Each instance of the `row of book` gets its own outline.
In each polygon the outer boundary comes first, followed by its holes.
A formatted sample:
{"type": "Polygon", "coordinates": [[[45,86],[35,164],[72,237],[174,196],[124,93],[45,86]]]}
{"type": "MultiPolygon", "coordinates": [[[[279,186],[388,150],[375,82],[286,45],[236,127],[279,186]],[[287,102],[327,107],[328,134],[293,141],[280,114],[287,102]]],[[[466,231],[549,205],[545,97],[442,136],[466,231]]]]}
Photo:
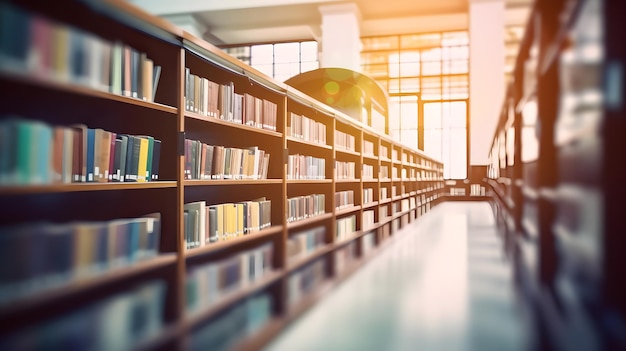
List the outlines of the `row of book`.
{"type": "Polygon", "coordinates": [[[339,274],[345,270],[352,262],[356,261],[357,257],[357,244],[355,240],[337,250],[334,253],[334,260],[335,274],[339,274]]]}
{"type": "Polygon", "coordinates": [[[366,204],[370,203],[374,201],[374,189],[372,188],[364,188],[363,191],[363,203],[366,204]]]}
{"type": "Polygon", "coordinates": [[[289,117],[287,125],[287,136],[303,140],[309,142],[322,145],[327,145],[326,132],[326,125],[320,122],[318,122],[310,118],[292,112],[289,117]]]}
{"type": "Polygon", "coordinates": [[[0,349],[20,351],[33,350],[93,350],[97,351],[116,350],[131,350],[139,344],[157,336],[164,326],[164,313],[166,286],[162,280],[156,280],[147,282],[123,292],[117,293],[104,299],[79,308],[52,319],[37,323],[10,335],[4,335],[0,340],[0,349]]]}
{"type": "Polygon", "coordinates": [[[326,245],[326,227],[320,226],[290,235],[287,241],[287,259],[289,263],[293,262],[306,256],[317,249],[326,245]]]}
{"type": "Polygon", "coordinates": [[[322,257],[307,265],[293,273],[289,276],[287,285],[288,287],[288,292],[287,301],[289,306],[292,306],[298,303],[303,298],[310,293],[326,279],[326,261],[324,257],[322,257]]]}
{"type": "Polygon", "coordinates": [[[158,180],[161,142],[150,136],[141,136],[115,133],[98,128],[89,128],[85,125],[63,126],[52,126],[44,122],[9,116],[0,120],[0,184],[39,184],[85,182],[142,182],[158,180]]]}
{"type": "Polygon", "coordinates": [[[366,155],[374,156],[375,155],[374,148],[374,143],[370,141],[366,140],[363,140],[363,154],[366,155]]]}
{"type": "Polygon", "coordinates": [[[335,133],[335,141],[334,139],[335,148],[338,149],[355,152],[356,148],[355,141],[355,136],[349,134],[338,130],[336,130],[335,133]]]}
{"type": "Polygon", "coordinates": [[[37,293],[49,288],[92,277],[110,270],[130,265],[139,261],[149,259],[157,255],[159,251],[161,217],[159,213],[152,213],[139,218],[120,219],[104,222],[72,222],[64,224],[40,223],[29,223],[12,226],[0,227],[0,303],[7,303],[16,298],[37,293]]]}
{"type": "Polygon", "coordinates": [[[362,167],[362,179],[373,179],[374,177],[374,166],[372,165],[363,164],[362,167]]]}
{"type": "Polygon", "coordinates": [[[255,146],[244,149],[205,144],[197,140],[185,139],[185,179],[192,180],[227,179],[267,179],[267,175],[269,167],[270,154],[262,150],[255,146]]]}
{"type": "Polygon", "coordinates": [[[336,225],[336,242],[340,242],[344,240],[349,238],[356,230],[356,215],[352,215],[338,219],[337,218],[336,225]]]}
{"type": "Polygon", "coordinates": [[[216,242],[234,239],[245,235],[249,235],[271,226],[271,201],[263,198],[235,203],[227,203],[211,205],[207,205],[205,201],[192,202],[184,205],[184,234],[187,249],[202,247],[208,244],[216,242]]]}
{"type": "Polygon", "coordinates": [[[336,209],[340,209],[354,206],[354,191],[352,190],[347,190],[349,191],[344,191],[336,192],[335,195],[335,205],[336,209]]]}
{"type": "Polygon", "coordinates": [[[313,194],[306,196],[300,196],[287,199],[287,222],[293,222],[320,215],[325,213],[325,194],[313,194]]]}
{"type": "Polygon", "coordinates": [[[278,108],[277,104],[271,101],[257,97],[247,93],[239,94],[235,92],[235,86],[233,82],[229,82],[225,84],[220,84],[203,77],[192,74],[189,68],[185,69],[185,110],[233,123],[248,125],[252,127],[274,131],[277,131],[277,112],[278,108]]]}
{"type": "Polygon", "coordinates": [[[302,155],[295,154],[288,156],[287,169],[287,179],[314,180],[325,179],[325,159],[302,155]]]}
{"type": "Polygon", "coordinates": [[[375,211],[373,210],[366,210],[368,211],[363,211],[362,218],[362,228],[366,229],[369,228],[373,227],[375,224],[375,211]]]}
{"type": "Polygon", "coordinates": [[[161,71],[161,67],[155,64],[146,54],[120,42],[111,42],[81,29],[57,22],[3,2],[0,5],[0,40],[0,68],[10,71],[22,72],[47,79],[63,82],[69,82],[99,90],[149,101],[154,101],[161,71]]]}
{"type": "Polygon", "coordinates": [[[387,199],[388,197],[388,188],[384,187],[381,187],[380,190],[380,199],[383,200],[387,199]]]}
{"type": "Polygon", "coordinates": [[[269,292],[261,292],[261,293],[251,296],[229,308],[218,316],[199,328],[193,331],[189,340],[189,351],[204,351],[208,348],[212,351],[225,351],[232,350],[238,342],[255,333],[272,318],[272,311],[273,309],[271,296],[269,292]]]}
{"type": "Polygon", "coordinates": [[[382,159],[389,159],[389,156],[388,147],[384,145],[380,145],[380,153],[379,153],[382,159]]]}
{"type": "Polygon", "coordinates": [[[187,309],[191,312],[201,312],[227,294],[247,286],[261,279],[272,271],[273,244],[267,243],[258,247],[234,254],[216,261],[190,267],[185,284],[186,292],[187,309]]]}
{"type": "Polygon", "coordinates": [[[356,173],[355,171],[356,167],[356,163],[354,162],[335,161],[335,175],[336,179],[355,179],[356,177],[356,173]]]}

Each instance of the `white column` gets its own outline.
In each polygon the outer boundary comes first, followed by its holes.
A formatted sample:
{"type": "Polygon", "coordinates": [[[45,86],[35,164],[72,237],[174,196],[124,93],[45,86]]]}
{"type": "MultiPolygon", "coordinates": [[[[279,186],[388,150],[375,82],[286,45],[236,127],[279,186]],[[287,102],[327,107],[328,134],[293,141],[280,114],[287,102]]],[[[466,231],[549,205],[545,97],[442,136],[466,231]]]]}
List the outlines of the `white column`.
{"type": "Polygon", "coordinates": [[[505,18],[505,5],[504,0],[470,0],[469,11],[470,63],[470,165],[488,165],[488,155],[503,102],[505,91],[504,62],[505,54],[504,40],[505,18]]]}
{"type": "Polygon", "coordinates": [[[359,9],[354,3],[320,6],[319,10],[322,15],[322,36],[320,58],[320,66],[324,68],[331,67],[347,68],[359,72],[361,71],[360,62],[361,43],[360,38],[360,23],[361,21],[359,9]]]}
{"type": "Polygon", "coordinates": [[[177,26],[181,28],[185,31],[199,38],[203,38],[208,29],[207,25],[196,18],[193,14],[188,13],[186,14],[178,14],[162,15],[161,17],[167,20],[177,26]]]}

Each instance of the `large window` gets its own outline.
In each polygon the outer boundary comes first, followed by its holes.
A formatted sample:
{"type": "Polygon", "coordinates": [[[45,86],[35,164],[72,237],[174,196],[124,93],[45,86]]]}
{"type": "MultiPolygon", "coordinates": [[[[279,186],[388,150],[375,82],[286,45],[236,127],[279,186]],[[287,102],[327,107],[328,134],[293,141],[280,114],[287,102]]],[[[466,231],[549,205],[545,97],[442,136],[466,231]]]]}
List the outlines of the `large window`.
{"type": "Polygon", "coordinates": [[[319,68],[318,51],[318,46],[316,41],[303,41],[301,42],[293,42],[269,44],[264,44],[229,47],[223,48],[224,51],[256,69],[279,81],[284,81],[298,74],[319,68]]]}
{"type": "Polygon", "coordinates": [[[428,154],[444,162],[444,177],[451,179],[462,179],[467,177],[467,104],[469,96],[469,41],[467,31],[387,36],[362,38],[363,47],[362,56],[363,72],[371,76],[387,89],[390,96],[389,123],[391,136],[406,145],[424,150],[428,154]]]}

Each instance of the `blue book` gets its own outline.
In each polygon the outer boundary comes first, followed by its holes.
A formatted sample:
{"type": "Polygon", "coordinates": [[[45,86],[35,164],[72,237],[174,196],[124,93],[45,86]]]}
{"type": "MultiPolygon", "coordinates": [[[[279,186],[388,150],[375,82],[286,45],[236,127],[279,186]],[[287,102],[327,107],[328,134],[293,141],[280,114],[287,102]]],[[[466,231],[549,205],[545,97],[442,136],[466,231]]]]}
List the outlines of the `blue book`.
{"type": "Polygon", "coordinates": [[[31,176],[31,182],[37,184],[44,183],[50,183],[52,180],[51,171],[53,143],[52,144],[53,135],[53,131],[51,127],[41,122],[35,122],[36,137],[33,139],[35,155],[34,159],[35,163],[33,172],[31,176]]]}
{"type": "Polygon", "coordinates": [[[95,129],[91,128],[87,128],[87,148],[86,159],[87,177],[86,182],[94,182],[94,167],[95,135],[95,129]]]}
{"type": "Polygon", "coordinates": [[[134,262],[137,260],[139,253],[140,231],[140,224],[141,226],[140,220],[133,219],[129,221],[129,230],[126,237],[127,241],[126,254],[130,262],[134,262]]]}
{"type": "Polygon", "coordinates": [[[15,67],[19,69],[25,69],[27,65],[30,40],[30,23],[31,19],[28,13],[5,2],[0,2],[0,66],[15,67]]]}
{"type": "Polygon", "coordinates": [[[46,228],[42,239],[45,243],[46,251],[45,260],[47,267],[47,276],[57,282],[64,282],[70,279],[73,273],[74,255],[74,228],[70,225],[54,225],[46,228]]]}

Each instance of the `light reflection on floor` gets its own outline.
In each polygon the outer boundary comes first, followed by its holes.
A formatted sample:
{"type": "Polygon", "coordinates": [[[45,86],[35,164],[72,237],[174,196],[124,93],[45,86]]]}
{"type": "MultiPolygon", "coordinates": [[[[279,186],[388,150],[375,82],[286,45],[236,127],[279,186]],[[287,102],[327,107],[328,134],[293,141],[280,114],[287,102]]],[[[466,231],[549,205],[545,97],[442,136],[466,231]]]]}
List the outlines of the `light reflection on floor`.
{"type": "Polygon", "coordinates": [[[454,351],[525,350],[524,341],[526,337],[514,300],[510,264],[503,258],[501,240],[497,235],[492,212],[487,203],[444,203],[408,227],[404,234],[342,284],[326,296],[308,312],[288,328],[267,347],[266,351],[347,350],[429,350],[454,351]]]}

